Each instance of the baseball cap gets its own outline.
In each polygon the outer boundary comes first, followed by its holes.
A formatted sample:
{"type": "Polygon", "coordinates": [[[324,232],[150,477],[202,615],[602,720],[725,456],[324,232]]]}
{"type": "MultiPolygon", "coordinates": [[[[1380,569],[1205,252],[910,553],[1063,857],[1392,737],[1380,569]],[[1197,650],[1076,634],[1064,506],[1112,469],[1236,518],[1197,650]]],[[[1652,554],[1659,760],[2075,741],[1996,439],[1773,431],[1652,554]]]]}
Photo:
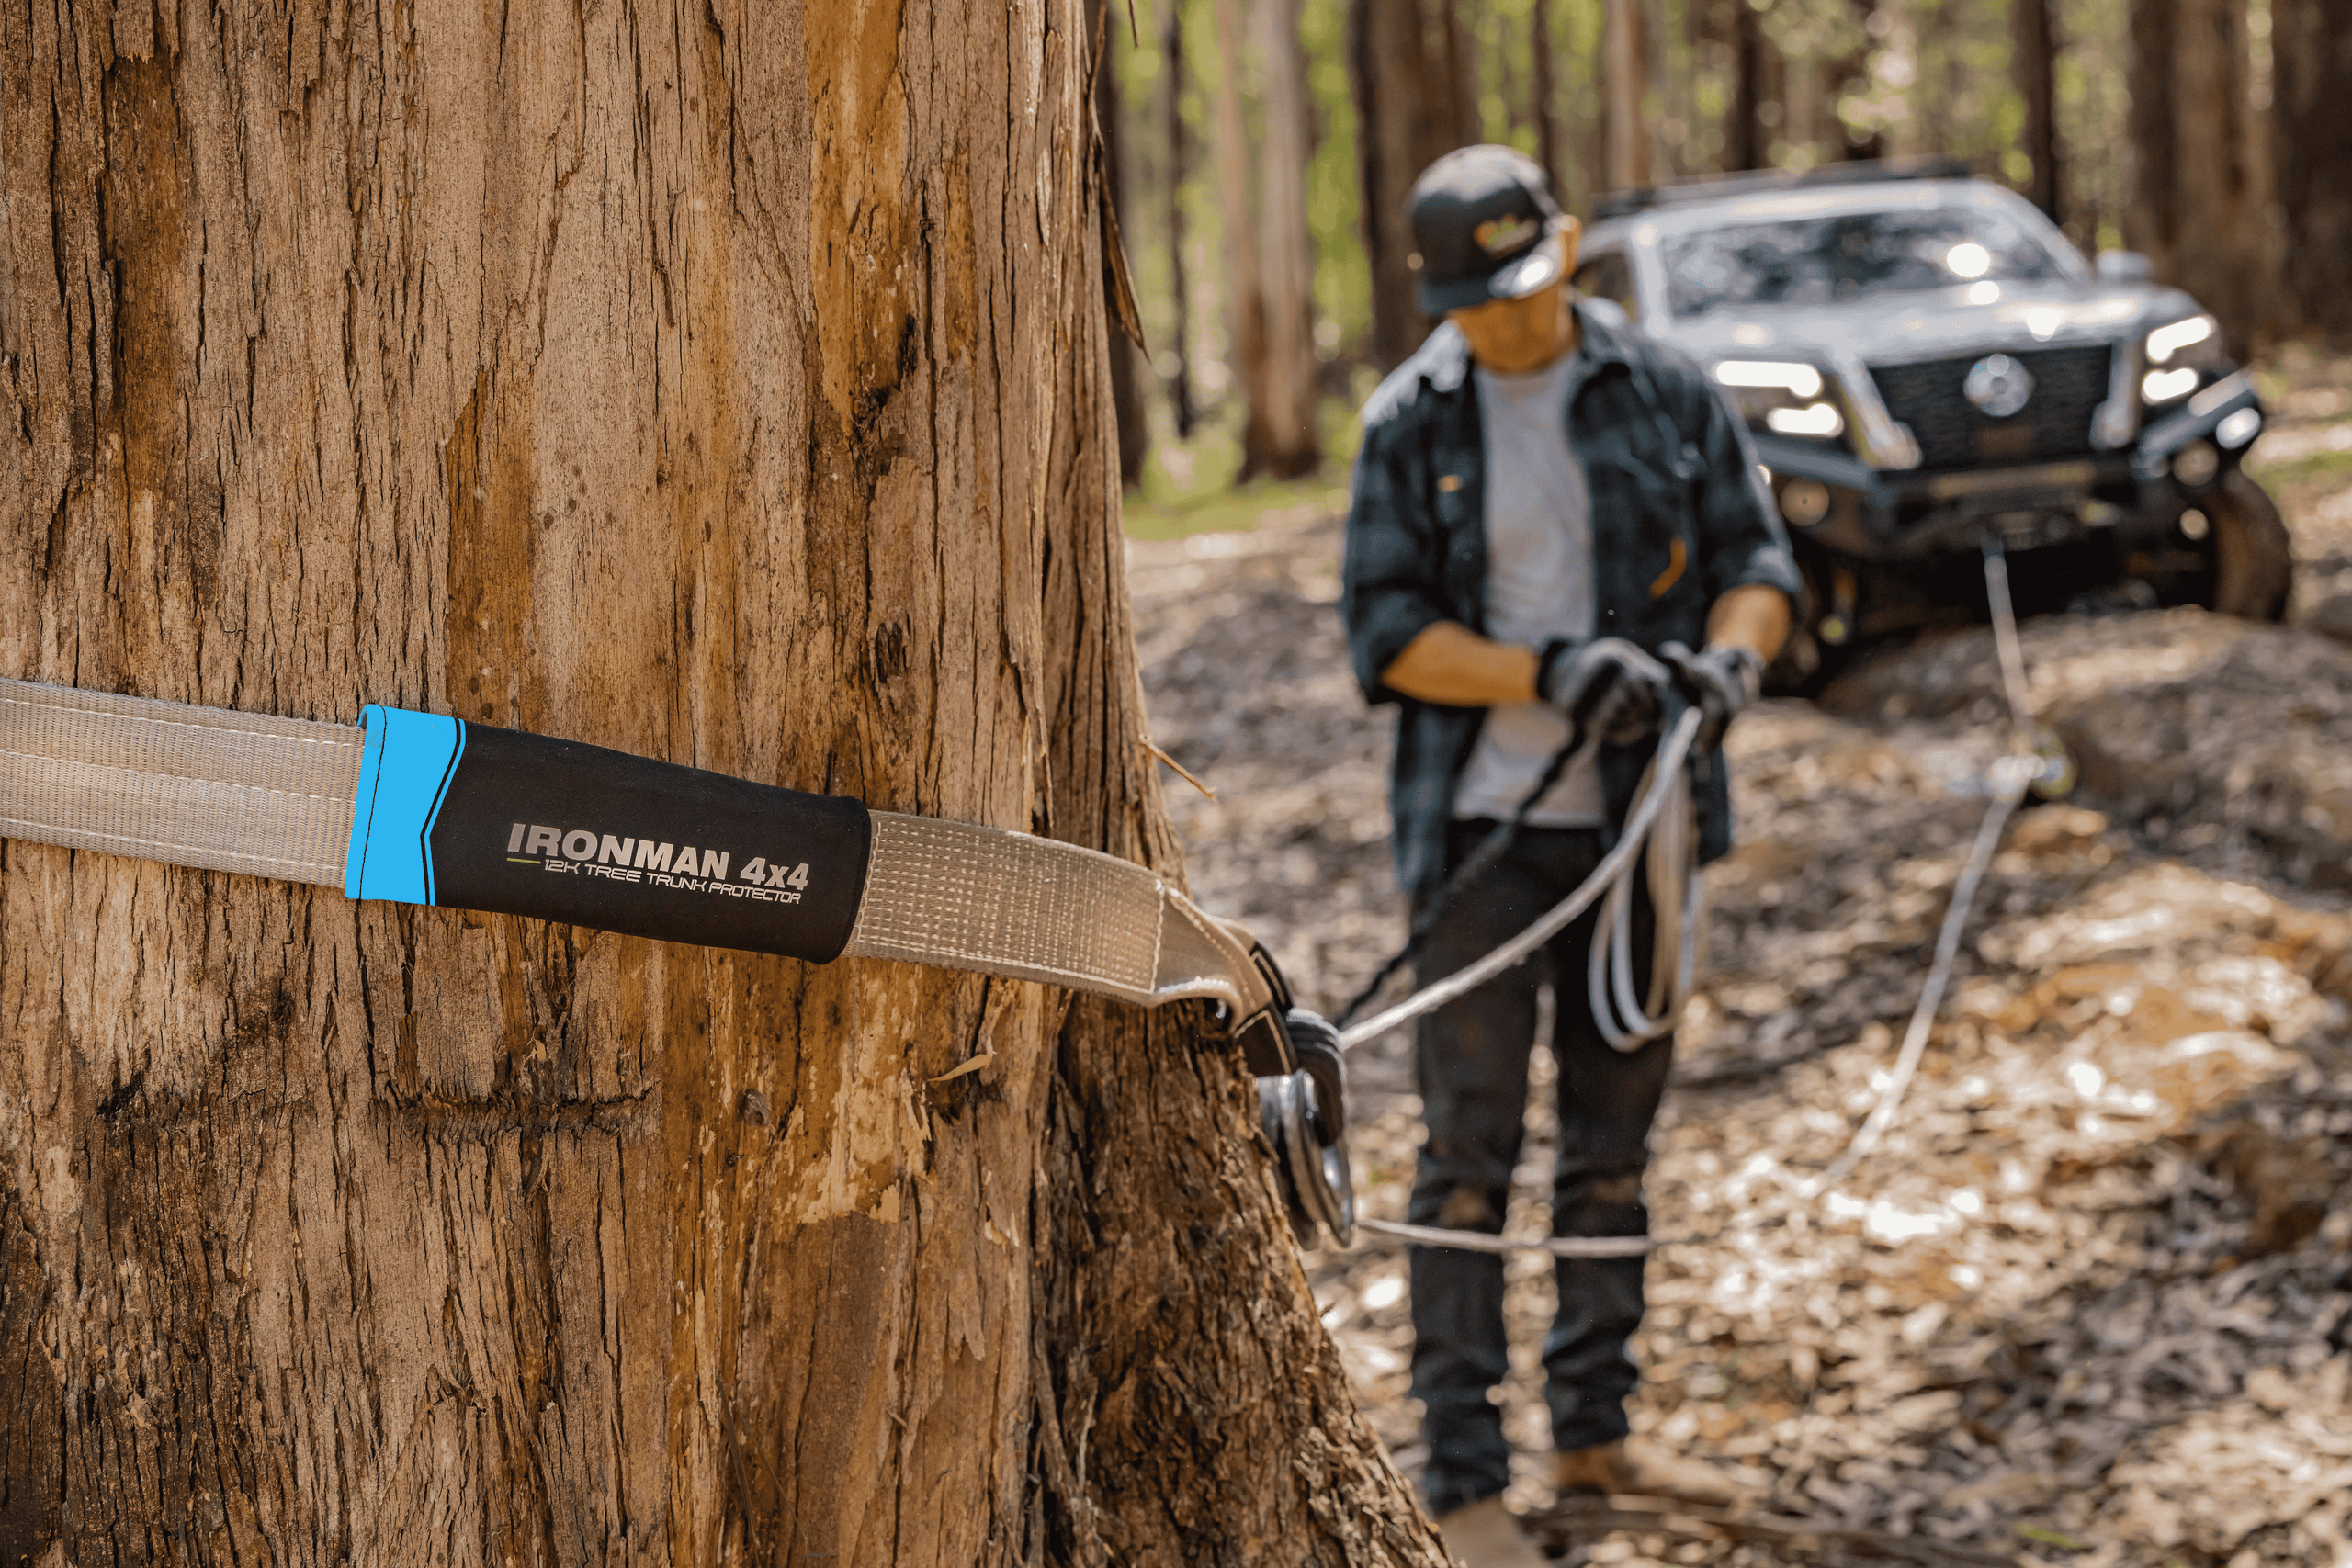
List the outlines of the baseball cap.
{"type": "Polygon", "coordinates": [[[1432,319],[1495,299],[1518,299],[1543,288],[1559,277],[1564,261],[1562,247],[1551,238],[1560,211],[1539,164],[1507,145],[1481,144],[1449,152],[1430,165],[1414,183],[1408,200],[1409,220],[1418,249],[1419,310],[1432,319]]]}

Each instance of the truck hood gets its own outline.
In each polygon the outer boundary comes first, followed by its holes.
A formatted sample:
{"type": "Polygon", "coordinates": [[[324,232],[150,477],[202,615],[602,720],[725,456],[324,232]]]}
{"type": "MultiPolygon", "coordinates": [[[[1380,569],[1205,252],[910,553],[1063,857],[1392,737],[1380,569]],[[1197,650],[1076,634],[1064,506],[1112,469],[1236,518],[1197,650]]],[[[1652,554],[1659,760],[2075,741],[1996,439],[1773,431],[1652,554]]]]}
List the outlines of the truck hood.
{"type": "Polygon", "coordinates": [[[1719,310],[1696,318],[1676,320],[1659,335],[1703,360],[1789,357],[1820,362],[1851,355],[1870,364],[1894,364],[1949,357],[1970,353],[2029,349],[2064,344],[2125,340],[2199,309],[2189,296],[2177,289],[2142,285],[2107,286],[2053,282],[1999,285],[1999,298],[1979,303],[1969,299],[1973,286],[1871,298],[1829,306],[1772,307],[1719,310]]]}

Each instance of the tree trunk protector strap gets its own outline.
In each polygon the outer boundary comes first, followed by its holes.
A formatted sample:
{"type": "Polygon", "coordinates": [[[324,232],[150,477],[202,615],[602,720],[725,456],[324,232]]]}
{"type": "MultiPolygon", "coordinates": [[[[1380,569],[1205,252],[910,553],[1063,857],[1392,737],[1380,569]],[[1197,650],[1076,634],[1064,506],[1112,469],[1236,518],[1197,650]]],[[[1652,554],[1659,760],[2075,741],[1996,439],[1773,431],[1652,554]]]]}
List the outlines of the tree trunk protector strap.
{"type": "Polygon", "coordinates": [[[822,964],[846,953],[1045,982],[1141,1005],[1203,998],[1223,1006],[1253,1073],[1298,1070],[1281,1018],[1290,1000],[1272,964],[1242,929],[1208,918],[1149,869],[1076,846],[981,825],[874,812],[855,799],[808,794],[588,745],[376,705],[351,728],[0,679],[0,837],[341,888],[346,897],[521,915],[667,941],[780,954],[822,964]]]}

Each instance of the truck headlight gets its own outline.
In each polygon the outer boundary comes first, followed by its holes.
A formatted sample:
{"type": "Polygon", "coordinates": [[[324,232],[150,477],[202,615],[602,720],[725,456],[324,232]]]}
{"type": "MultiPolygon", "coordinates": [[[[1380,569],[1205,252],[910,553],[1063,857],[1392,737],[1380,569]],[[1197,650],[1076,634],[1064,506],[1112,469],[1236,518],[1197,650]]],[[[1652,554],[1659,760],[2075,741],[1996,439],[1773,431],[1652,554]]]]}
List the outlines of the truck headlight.
{"type": "Polygon", "coordinates": [[[1817,397],[1823,386],[1823,377],[1815,367],[1804,363],[1730,360],[1719,363],[1714,369],[1715,378],[1725,386],[1740,389],[1781,389],[1801,400],[1817,397]]]}
{"type": "Polygon", "coordinates": [[[1730,390],[1732,401],[1745,422],[1759,423],[1779,434],[1832,439],[1845,432],[1845,418],[1834,401],[1823,400],[1827,381],[1817,367],[1800,362],[1727,360],[1714,365],[1713,378],[1730,390]]]}
{"type": "Polygon", "coordinates": [[[2199,314],[2155,329],[2148,333],[2145,342],[2146,357],[2153,365],[2171,364],[2176,355],[2183,355],[2184,364],[2208,355],[2189,355],[2185,352],[2206,344],[2217,351],[2220,345],[2217,321],[2211,314],[2199,314]]]}
{"type": "Polygon", "coordinates": [[[1843,416],[1834,405],[1825,401],[1815,401],[1794,407],[1781,406],[1769,409],[1763,415],[1767,427],[1776,433],[1793,436],[1833,438],[1842,434],[1845,426],[1843,416]]]}
{"type": "Polygon", "coordinates": [[[2150,367],[2141,381],[2143,401],[2152,406],[2176,401],[2196,391],[2207,372],[2220,368],[2226,362],[2225,346],[2215,318],[2203,312],[2157,327],[2145,335],[2143,351],[2150,367]]]}

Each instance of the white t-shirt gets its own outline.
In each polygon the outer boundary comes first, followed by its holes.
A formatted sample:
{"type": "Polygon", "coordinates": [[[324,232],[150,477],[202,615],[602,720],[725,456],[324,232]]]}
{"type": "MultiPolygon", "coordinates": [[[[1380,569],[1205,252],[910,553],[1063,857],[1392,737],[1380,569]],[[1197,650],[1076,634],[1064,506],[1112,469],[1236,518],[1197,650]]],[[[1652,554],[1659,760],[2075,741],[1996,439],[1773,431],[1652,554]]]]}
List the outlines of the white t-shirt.
{"type": "MultiPolygon", "coordinates": [[[[1538,373],[1516,376],[1475,369],[1486,457],[1486,636],[1498,642],[1538,649],[1555,637],[1590,637],[1596,616],[1589,487],[1568,436],[1568,402],[1591,366],[1580,349],[1538,373]]],[[[1491,706],[1454,795],[1455,818],[1510,818],[1570,732],[1565,714],[1538,701],[1491,706]]],[[[1605,822],[1603,795],[1590,751],[1579,756],[1528,817],[1530,824],[1551,827],[1591,827],[1605,822]]]]}

